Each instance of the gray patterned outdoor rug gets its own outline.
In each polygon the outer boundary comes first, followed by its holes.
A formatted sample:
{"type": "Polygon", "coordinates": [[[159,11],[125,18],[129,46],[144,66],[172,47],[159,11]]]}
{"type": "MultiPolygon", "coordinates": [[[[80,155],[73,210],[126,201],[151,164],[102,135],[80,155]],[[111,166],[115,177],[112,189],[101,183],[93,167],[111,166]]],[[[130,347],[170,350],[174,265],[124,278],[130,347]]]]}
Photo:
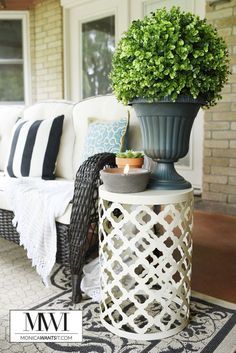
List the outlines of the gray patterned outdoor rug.
{"type": "MultiPolygon", "coordinates": [[[[83,310],[83,343],[9,343],[9,328],[8,309],[60,309],[73,310],[71,299],[71,292],[69,288],[70,280],[70,275],[67,269],[56,266],[52,278],[53,286],[49,290],[42,287],[39,293],[35,291],[35,287],[40,281],[36,273],[33,273],[29,262],[22,252],[21,247],[10,246],[10,251],[8,243],[3,243],[5,247],[5,269],[2,261],[2,242],[0,239],[0,268],[2,273],[0,284],[6,287],[11,280],[12,272],[9,268],[14,267],[17,275],[15,292],[18,294],[10,298],[5,297],[5,305],[0,315],[0,353],[7,353],[52,353],[67,352],[90,353],[208,353],[236,353],[236,306],[216,299],[193,293],[191,301],[191,317],[189,325],[180,333],[172,337],[156,341],[136,341],[118,337],[107,331],[99,321],[99,305],[89,300],[84,300],[82,304],[75,308],[83,310]],[[27,288],[27,294],[25,287],[25,279],[29,273],[30,282],[27,288]],[[29,296],[32,304],[35,297],[34,305],[29,305],[29,300],[24,299],[29,296]]],[[[1,294],[0,306],[4,303],[3,294],[7,295],[0,286],[1,294]]]]}

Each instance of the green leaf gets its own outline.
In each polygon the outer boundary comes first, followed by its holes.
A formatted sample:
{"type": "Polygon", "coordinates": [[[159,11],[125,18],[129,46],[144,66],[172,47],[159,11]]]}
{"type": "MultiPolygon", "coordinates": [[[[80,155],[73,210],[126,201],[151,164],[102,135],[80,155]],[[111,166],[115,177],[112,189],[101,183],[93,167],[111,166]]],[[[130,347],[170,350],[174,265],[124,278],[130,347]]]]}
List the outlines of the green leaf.
{"type": "Polygon", "coordinates": [[[116,154],[116,157],[123,158],[143,158],[144,156],[143,152],[139,151],[127,150],[124,152],[120,152],[116,154]]]}

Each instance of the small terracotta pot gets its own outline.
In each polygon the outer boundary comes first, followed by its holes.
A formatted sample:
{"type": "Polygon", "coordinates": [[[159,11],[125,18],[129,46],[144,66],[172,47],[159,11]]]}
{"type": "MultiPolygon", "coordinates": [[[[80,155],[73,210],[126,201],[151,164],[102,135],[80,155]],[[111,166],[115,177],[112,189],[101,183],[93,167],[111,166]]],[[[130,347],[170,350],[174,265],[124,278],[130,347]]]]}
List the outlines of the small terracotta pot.
{"type": "Polygon", "coordinates": [[[124,158],[116,157],[116,163],[119,168],[123,168],[128,164],[130,168],[142,168],[143,162],[144,164],[144,159],[143,157],[139,158],[124,158]]]}

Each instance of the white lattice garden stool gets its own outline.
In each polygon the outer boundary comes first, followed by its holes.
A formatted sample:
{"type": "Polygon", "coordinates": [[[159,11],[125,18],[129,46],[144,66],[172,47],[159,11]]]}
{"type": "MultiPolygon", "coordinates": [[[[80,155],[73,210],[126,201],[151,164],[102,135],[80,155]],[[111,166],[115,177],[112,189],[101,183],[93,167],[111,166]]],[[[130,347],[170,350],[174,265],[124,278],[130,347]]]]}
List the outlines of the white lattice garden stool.
{"type": "Polygon", "coordinates": [[[192,189],[174,191],[150,190],[135,194],[120,194],[107,192],[101,185],[99,205],[100,223],[99,229],[100,248],[101,282],[102,300],[100,306],[102,323],[108,330],[117,335],[131,339],[140,339],[151,340],[163,338],[176,334],[187,325],[189,316],[192,243],[191,233],[192,231],[193,193],[192,189]]]}

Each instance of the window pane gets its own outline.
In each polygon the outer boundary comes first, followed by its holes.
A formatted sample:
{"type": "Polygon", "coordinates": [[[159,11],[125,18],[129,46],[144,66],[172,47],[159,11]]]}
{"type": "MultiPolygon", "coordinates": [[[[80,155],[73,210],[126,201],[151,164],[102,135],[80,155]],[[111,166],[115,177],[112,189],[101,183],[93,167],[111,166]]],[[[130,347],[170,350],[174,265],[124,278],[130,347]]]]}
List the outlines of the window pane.
{"type": "Polygon", "coordinates": [[[19,64],[15,65],[2,65],[4,64],[0,65],[0,101],[24,101],[24,97],[23,72],[23,65],[19,64]]]}
{"type": "Polygon", "coordinates": [[[82,74],[83,72],[82,82],[83,98],[111,93],[110,81],[108,76],[111,70],[111,63],[112,57],[115,47],[115,16],[111,16],[82,24],[82,74]]]}
{"type": "Polygon", "coordinates": [[[20,20],[0,20],[0,59],[21,59],[22,57],[22,21],[20,20]]]}

